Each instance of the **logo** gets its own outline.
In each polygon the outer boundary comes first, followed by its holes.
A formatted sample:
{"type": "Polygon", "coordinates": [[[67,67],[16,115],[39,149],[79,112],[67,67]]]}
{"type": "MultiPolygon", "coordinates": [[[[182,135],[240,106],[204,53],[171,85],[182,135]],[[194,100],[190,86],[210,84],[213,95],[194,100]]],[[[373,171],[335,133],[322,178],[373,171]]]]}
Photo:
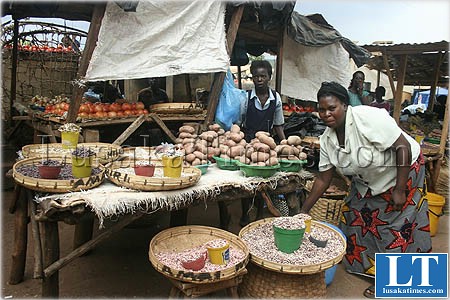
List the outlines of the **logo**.
{"type": "Polygon", "coordinates": [[[447,298],[448,294],[448,254],[444,253],[397,253],[399,254],[375,253],[375,298],[447,298]]]}

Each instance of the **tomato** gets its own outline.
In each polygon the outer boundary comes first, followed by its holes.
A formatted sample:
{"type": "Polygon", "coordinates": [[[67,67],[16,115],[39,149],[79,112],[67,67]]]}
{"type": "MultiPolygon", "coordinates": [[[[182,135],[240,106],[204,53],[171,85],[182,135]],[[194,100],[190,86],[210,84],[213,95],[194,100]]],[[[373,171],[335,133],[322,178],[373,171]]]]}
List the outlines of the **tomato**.
{"type": "Polygon", "coordinates": [[[104,112],[108,112],[112,109],[110,109],[111,104],[105,103],[107,104],[103,104],[103,110],[104,112]]]}
{"type": "Polygon", "coordinates": [[[94,107],[95,111],[98,112],[103,112],[103,105],[101,104],[96,104],[94,107]]]}
{"type": "Polygon", "coordinates": [[[84,112],[89,113],[90,110],[88,105],[86,104],[81,104],[79,110],[79,112],[84,112]]]}
{"type": "Polygon", "coordinates": [[[123,116],[128,116],[132,115],[132,112],[129,110],[124,110],[123,114],[125,115],[123,116]]]}
{"type": "Polygon", "coordinates": [[[143,113],[146,115],[150,114],[148,113],[150,112],[146,109],[143,109],[143,113]]]}
{"type": "Polygon", "coordinates": [[[145,107],[144,103],[141,102],[137,102],[136,105],[136,109],[139,110],[143,110],[145,107]]]}
{"type": "Polygon", "coordinates": [[[137,109],[139,110],[136,110],[136,114],[139,115],[145,114],[143,113],[145,112],[141,109],[137,109]]]}
{"type": "Polygon", "coordinates": [[[124,117],[124,112],[122,111],[118,111],[117,113],[117,117],[124,117]]]}
{"type": "Polygon", "coordinates": [[[80,112],[79,114],[78,112],[78,117],[82,118],[86,118],[90,115],[86,112],[80,112]]]}
{"type": "Polygon", "coordinates": [[[112,111],[117,112],[121,110],[122,109],[121,105],[116,103],[112,103],[109,108],[111,112],[112,111]]]}
{"type": "Polygon", "coordinates": [[[109,115],[107,116],[113,118],[117,117],[117,112],[114,111],[110,111],[107,113],[109,115]]]}
{"type": "Polygon", "coordinates": [[[121,105],[123,111],[130,111],[132,107],[131,106],[129,103],[123,103],[122,106],[121,105]]]}

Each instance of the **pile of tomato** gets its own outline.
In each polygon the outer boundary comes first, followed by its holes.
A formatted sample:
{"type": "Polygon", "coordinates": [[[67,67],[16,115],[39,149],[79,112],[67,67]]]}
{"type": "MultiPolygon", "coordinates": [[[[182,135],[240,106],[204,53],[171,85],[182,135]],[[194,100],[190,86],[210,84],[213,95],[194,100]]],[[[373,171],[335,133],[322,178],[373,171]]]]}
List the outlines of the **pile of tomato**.
{"type": "Polygon", "coordinates": [[[310,106],[304,106],[293,104],[283,104],[283,111],[290,112],[298,112],[296,113],[305,112],[314,112],[315,110],[315,108],[310,106]]]}
{"type": "MultiPolygon", "coordinates": [[[[98,102],[94,103],[89,102],[81,103],[78,113],[78,117],[82,119],[104,119],[117,118],[130,117],[149,114],[148,110],[147,110],[142,102],[130,103],[120,103],[116,102],[111,104],[107,103],[102,103],[98,102]]],[[[64,112],[68,111],[70,106],[69,103],[62,102],[57,104],[51,105],[47,105],[45,108],[44,114],[52,114],[62,116],[64,112]]]]}
{"type": "MultiPolygon", "coordinates": [[[[71,46],[65,47],[61,45],[56,46],[58,47],[53,47],[45,45],[41,46],[35,45],[18,45],[18,50],[20,51],[35,52],[49,52],[66,53],[75,52],[72,48],[71,46]]],[[[12,49],[14,45],[10,44],[7,44],[3,47],[6,49],[12,49]]]]}

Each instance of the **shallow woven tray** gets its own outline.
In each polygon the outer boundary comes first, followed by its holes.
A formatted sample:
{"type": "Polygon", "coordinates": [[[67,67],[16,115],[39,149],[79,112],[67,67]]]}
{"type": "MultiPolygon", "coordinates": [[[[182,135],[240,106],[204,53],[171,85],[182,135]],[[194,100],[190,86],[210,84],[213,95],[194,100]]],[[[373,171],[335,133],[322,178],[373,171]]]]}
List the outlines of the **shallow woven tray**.
{"type": "MultiPolygon", "coordinates": [[[[63,149],[61,143],[51,143],[47,144],[34,144],[26,145],[22,147],[22,153],[25,158],[39,158],[41,159],[46,157],[47,145],[49,153],[48,151],[49,156],[56,157],[70,157],[73,149],[63,149]]],[[[76,147],[83,147],[88,148],[95,152],[99,163],[102,164],[110,162],[118,158],[123,152],[121,146],[113,144],[107,143],[79,143],[76,147]]]]}
{"type": "MultiPolygon", "coordinates": [[[[124,166],[122,162],[117,161],[107,168],[106,173],[107,176],[110,181],[117,185],[137,190],[146,191],[162,191],[182,189],[195,185],[200,180],[201,174],[201,170],[194,167],[183,167],[181,177],[177,178],[163,177],[158,177],[154,176],[152,177],[140,176],[132,174],[128,174],[120,171],[120,165],[124,166]]],[[[156,165],[156,168],[162,170],[162,165],[156,165]]]]}
{"type": "MultiPolygon", "coordinates": [[[[28,165],[28,164],[33,165],[40,163],[42,159],[40,158],[30,158],[16,162],[13,167],[13,179],[19,184],[31,190],[40,192],[61,193],[72,192],[91,189],[101,184],[105,177],[105,171],[103,170],[98,174],[87,177],[67,180],[49,179],[34,178],[32,177],[26,176],[16,170],[19,166],[28,165]]],[[[49,159],[58,160],[62,162],[65,158],[57,157],[49,157],[49,159]]],[[[71,160],[66,160],[66,164],[71,164],[71,160]]],[[[98,167],[94,162],[93,167],[98,167]]]]}
{"type": "Polygon", "coordinates": [[[235,277],[247,265],[249,258],[249,251],[243,240],[239,237],[231,233],[221,229],[211,227],[195,225],[181,226],[167,229],[159,233],[152,238],[149,247],[149,260],[155,269],[167,277],[186,282],[205,283],[217,282],[235,277]],[[217,238],[225,239],[234,247],[241,250],[245,253],[245,258],[236,264],[220,271],[210,272],[187,271],[174,269],[161,263],[157,258],[156,254],[162,252],[171,252],[169,251],[180,252],[197,247],[217,238]]]}
{"type": "Polygon", "coordinates": [[[150,105],[149,110],[152,114],[153,112],[163,114],[198,114],[203,112],[203,109],[199,107],[195,107],[195,103],[162,103],[158,104],[150,105]]]}
{"type": "MultiPolygon", "coordinates": [[[[254,255],[250,252],[250,260],[255,264],[265,269],[281,273],[294,274],[312,274],[320,272],[333,266],[341,261],[346,252],[346,241],[339,232],[332,228],[322,223],[312,220],[312,226],[322,227],[332,231],[338,236],[344,246],[342,251],[337,257],[333,257],[324,262],[323,263],[305,266],[285,264],[276,263],[254,255]]],[[[241,229],[239,233],[239,237],[241,237],[247,232],[259,226],[269,222],[270,224],[274,218],[266,218],[261,220],[253,222],[241,229]]]]}

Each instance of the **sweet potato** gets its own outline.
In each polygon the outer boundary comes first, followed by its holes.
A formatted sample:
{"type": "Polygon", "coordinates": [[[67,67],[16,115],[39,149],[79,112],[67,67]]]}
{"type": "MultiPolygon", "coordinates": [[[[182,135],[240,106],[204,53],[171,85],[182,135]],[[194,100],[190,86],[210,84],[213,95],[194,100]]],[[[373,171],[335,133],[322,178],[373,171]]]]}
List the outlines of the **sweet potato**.
{"type": "Polygon", "coordinates": [[[269,137],[270,137],[270,134],[267,132],[263,131],[259,131],[255,133],[255,137],[258,138],[262,135],[269,137]]]}
{"type": "Polygon", "coordinates": [[[212,124],[208,126],[209,130],[217,132],[221,129],[221,126],[218,124],[212,124]]]}
{"type": "Polygon", "coordinates": [[[200,160],[207,159],[207,155],[199,151],[194,151],[193,153],[196,157],[200,159],[200,160]]]}
{"type": "Polygon", "coordinates": [[[179,132],[184,132],[192,134],[196,133],[196,129],[195,128],[191,126],[190,126],[187,125],[183,126],[179,128],[179,132]]]}
{"type": "Polygon", "coordinates": [[[300,152],[298,156],[300,160],[306,160],[307,158],[307,154],[303,152],[300,152]]]}
{"type": "Polygon", "coordinates": [[[275,149],[276,145],[276,144],[273,138],[268,136],[262,135],[262,134],[257,138],[261,141],[260,142],[265,144],[269,146],[271,150],[272,149],[275,149]]]}
{"type": "Polygon", "coordinates": [[[268,166],[273,166],[278,164],[279,162],[277,158],[275,157],[270,157],[266,162],[265,160],[265,165],[268,166]]]}
{"type": "Polygon", "coordinates": [[[244,147],[243,147],[239,145],[238,146],[230,147],[229,151],[226,154],[231,157],[233,158],[237,156],[241,156],[244,152],[244,147]]]}
{"type": "Polygon", "coordinates": [[[230,129],[230,132],[233,133],[238,133],[242,130],[240,128],[237,124],[233,124],[230,129]]]}
{"type": "Polygon", "coordinates": [[[260,142],[258,143],[254,143],[253,146],[256,151],[269,152],[270,150],[270,146],[264,143],[260,142]]]}
{"type": "Polygon", "coordinates": [[[254,162],[264,162],[269,159],[270,156],[269,153],[259,152],[255,152],[251,154],[251,161],[254,162]]]}
{"type": "Polygon", "coordinates": [[[192,163],[196,157],[195,154],[191,153],[189,155],[188,153],[185,157],[185,161],[190,162],[188,163],[192,163]]]}
{"type": "Polygon", "coordinates": [[[231,133],[229,137],[229,139],[230,139],[236,143],[239,143],[242,139],[241,135],[238,133],[231,133]]]}
{"type": "Polygon", "coordinates": [[[199,158],[195,158],[192,162],[191,165],[193,166],[200,165],[201,164],[201,160],[199,158]]]}
{"type": "Polygon", "coordinates": [[[296,135],[293,135],[288,137],[287,142],[289,145],[296,146],[301,144],[301,139],[300,137],[296,135]]]}
{"type": "Polygon", "coordinates": [[[284,139],[280,141],[280,145],[287,145],[288,143],[286,139],[284,139]]]}

